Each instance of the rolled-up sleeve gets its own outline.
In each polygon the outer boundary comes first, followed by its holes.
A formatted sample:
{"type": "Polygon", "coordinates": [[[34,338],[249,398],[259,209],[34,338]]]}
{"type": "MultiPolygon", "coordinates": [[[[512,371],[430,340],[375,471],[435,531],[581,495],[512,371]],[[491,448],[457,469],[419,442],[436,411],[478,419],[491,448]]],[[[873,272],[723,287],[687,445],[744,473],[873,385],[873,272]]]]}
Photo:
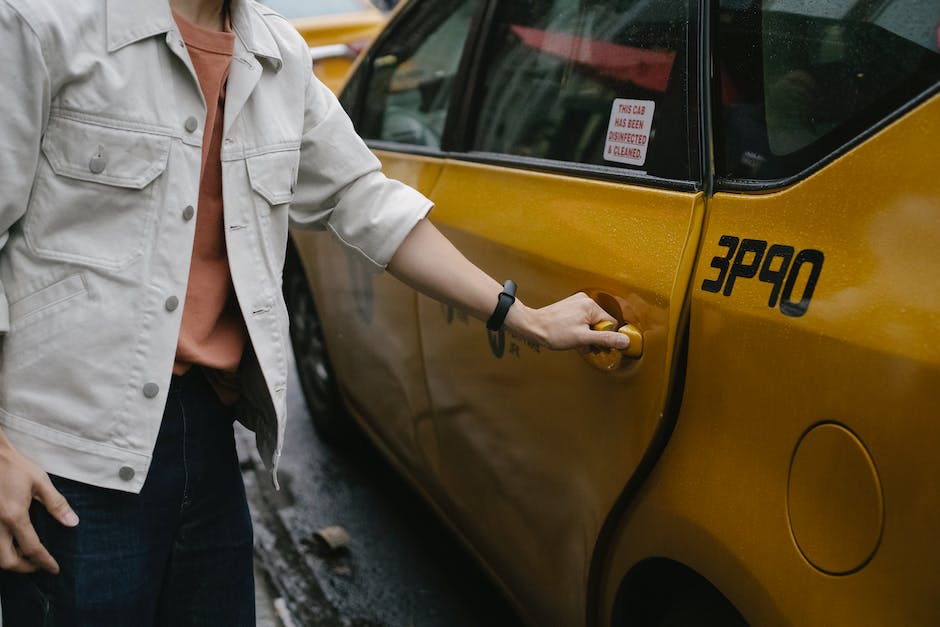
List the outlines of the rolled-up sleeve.
{"type": "MultiPolygon", "coordinates": [[[[3,90],[0,94],[0,137],[3,145],[0,151],[0,255],[7,243],[10,229],[26,212],[39,158],[42,132],[49,113],[50,97],[50,79],[39,38],[30,25],[4,0],[0,0],[0,68],[3,90]]],[[[2,281],[0,281],[0,335],[9,331],[9,306],[2,281]]]]}
{"type": "Polygon", "coordinates": [[[407,185],[383,176],[380,163],[356,133],[350,120],[331,91],[313,77],[312,72],[306,88],[305,121],[298,174],[291,211],[291,222],[294,227],[328,229],[345,245],[359,252],[379,268],[385,268],[400,245],[417,223],[428,214],[432,206],[431,201],[407,185]]]}

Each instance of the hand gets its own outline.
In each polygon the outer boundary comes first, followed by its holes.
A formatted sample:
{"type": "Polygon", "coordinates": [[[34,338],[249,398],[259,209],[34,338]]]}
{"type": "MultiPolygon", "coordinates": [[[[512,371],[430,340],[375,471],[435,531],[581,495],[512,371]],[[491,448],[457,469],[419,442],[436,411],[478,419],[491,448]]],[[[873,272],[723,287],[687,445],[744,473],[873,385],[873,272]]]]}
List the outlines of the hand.
{"type": "Polygon", "coordinates": [[[562,350],[575,348],[586,349],[610,349],[625,350],[629,345],[629,338],[622,334],[614,331],[596,331],[591,328],[594,324],[604,321],[616,322],[617,321],[584,293],[579,292],[567,298],[539,309],[531,309],[517,301],[510,309],[506,319],[506,325],[512,330],[554,350],[562,350]]]}
{"type": "Polygon", "coordinates": [[[55,519],[65,526],[72,527],[78,525],[78,518],[65,499],[55,488],[45,472],[13,448],[0,432],[0,569],[21,573],[30,573],[43,569],[53,574],[59,573],[59,565],[41,543],[29,517],[29,507],[34,498],[41,502],[55,519]]]}

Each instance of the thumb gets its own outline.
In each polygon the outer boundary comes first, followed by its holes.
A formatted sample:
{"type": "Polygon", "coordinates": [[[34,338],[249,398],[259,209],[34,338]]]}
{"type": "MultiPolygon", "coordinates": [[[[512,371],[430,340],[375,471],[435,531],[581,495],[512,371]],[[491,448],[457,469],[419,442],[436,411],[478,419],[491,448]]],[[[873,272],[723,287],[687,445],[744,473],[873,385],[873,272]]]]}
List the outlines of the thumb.
{"type": "Polygon", "coordinates": [[[624,350],[628,348],[630,344],[630,338],[626,335],[615,330],[617,324],[612,320],[603,320],[592,325],[590,333],[589,342],[591,345],[608,349],[624,350]]]}
{"type": "Polygon", "coordinates": [[[591,344],[605,347],[609,349],[624,350],[628,348],[630,344],[630,338],[624,334],[614,331],[593,331],[591,337],[591,344]]]}
{"type": "Polygon", "coordinates": [[[50,514],[62,524],[68,527],[74,527],[80,522],[78,517],[71,508],[64,496],[55,488],[47,474],[43,473],[41,478],[35,483],[35,498],[42,503],[50,514]]]}

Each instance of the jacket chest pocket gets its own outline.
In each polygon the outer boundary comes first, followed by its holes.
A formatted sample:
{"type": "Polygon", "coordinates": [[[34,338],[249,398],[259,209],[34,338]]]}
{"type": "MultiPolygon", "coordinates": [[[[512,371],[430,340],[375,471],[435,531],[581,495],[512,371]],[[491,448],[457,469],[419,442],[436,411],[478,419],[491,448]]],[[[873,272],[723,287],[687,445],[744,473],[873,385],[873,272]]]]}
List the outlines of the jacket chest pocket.
{"type": "Polygon", "coordinates": [[[43,153],[24,223],[24,234],[32,250],[39,256],[111,269],[122,269],[140,257],[146,249],[156,216],[157,179],[166,170],[171,139],[167,137],[102,126],[67,118],[55,117],[50,120],[42,142],[43,153]]]}
{"type": "Polygon", "coordinates": [[[254,193],[254,201],[259,222],[259,227],[265,241],[265,254],[268,256],[273,275],[280,277],[284,261],[288,232],[288,209],[294,195],[294,186],[297,178],[300,154],[298,149],[291,149],[269,152],[248,157],[246,163],[250,184],[254,193]]]}

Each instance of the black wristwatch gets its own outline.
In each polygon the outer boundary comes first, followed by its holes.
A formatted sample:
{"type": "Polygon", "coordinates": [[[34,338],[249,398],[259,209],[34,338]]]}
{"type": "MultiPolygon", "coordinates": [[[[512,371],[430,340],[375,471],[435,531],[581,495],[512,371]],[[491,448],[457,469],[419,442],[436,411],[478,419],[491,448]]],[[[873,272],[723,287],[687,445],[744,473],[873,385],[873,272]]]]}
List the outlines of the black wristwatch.
{"type": "Polygon", "coordinates": [[[486,324],[487,329],[495,332],[501,329],[510,308],[515,301],[516,285],[512,280],[507,280],[503,286],[503,290],[498,297],[498,302],[493,313],[487,321],[486,324]]]}

